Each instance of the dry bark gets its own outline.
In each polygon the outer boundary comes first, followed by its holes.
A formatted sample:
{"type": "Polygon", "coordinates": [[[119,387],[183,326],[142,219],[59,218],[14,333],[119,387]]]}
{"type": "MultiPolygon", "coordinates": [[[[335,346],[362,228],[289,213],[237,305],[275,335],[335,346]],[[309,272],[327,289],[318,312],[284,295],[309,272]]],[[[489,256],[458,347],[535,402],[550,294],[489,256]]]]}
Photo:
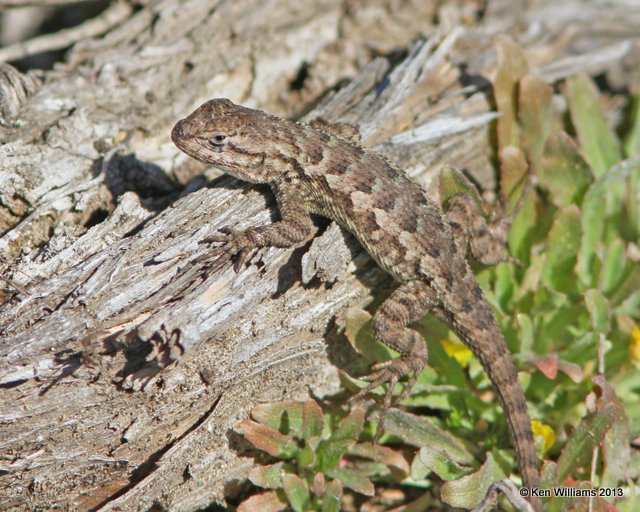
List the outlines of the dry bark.
{"type": "Polygon", "coordinates": [[[295,250],[272,249],[238,275],[230,267],[212,276],[194,259],[204,250],[197,242],[226,224],[241,228],[268,222],[276,212],[269,191],[247,186],[225,177],[206,185],[213,172],[181,155],[168,139],[171,125],[209,97],[222,97],[284,115],[316,117],[359,124],[365,145],[381,150],[428,187],[445,164],[467,169],[490,190],[492,181],[489,123],[494,117],[482,87],[465,86],[465,80],[489,75],[495,65],[494,34],[507,31],[524,45],[534,72],[552,81],[580,70],[625,82],[639,48],[631,30],[640,22],[619,3],[601,13],[597,2],[570,2],[591,23],[570,25],[570,10],[547,16],[552,3],[490,2],[481,23],[469,22],[469,7],[418,1],[323,1],[252,0],[179,2],[166,0],[149,3],[102,39],[82,41],[69,53],[67,63],[46,74],[36,95],[32,78],[18,79],[5,69],[6,81],[17,88],[0,130],[0,221],[4,276],[0,314],[0,509],[143,510],[156,506],[172,510],[193,510],[224,499],[252,462],[238,455],[238,440],[232,429],[256,402],[337,390],[336,366],[349,368],[350,354],[336,327],[346,307],[364,305],[390,283],[349,236],[331,224],[306,248],[295,250]]]}

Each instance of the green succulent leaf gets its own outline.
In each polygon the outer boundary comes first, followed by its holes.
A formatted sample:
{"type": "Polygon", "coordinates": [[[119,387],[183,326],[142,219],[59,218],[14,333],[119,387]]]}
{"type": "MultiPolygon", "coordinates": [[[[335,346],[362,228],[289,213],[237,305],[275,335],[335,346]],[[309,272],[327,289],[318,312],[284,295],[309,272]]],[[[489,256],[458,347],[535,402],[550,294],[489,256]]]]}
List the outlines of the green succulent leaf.
{"type": "Polygon", "coordinates": [[[309,490],[304,480],[298,476],[293,474],[286,474],[283,478],[283,488],[292,509],[296,512],[304,512],[310,509],[310,495],[309,490]]]}
{"type": "Polygon", "coordinates": [[[252,409],[251,415],[255,420],[276,430],[283,434],[289,434],[295,437],[301,438],[303,430],[302,425],[302,421],[304,406],[304,402],[291,401],[290,400],[277,402],[259,404],[252,409]]]}
{"type": "Polygon", "coordinates": [[[626,253],[626,245],[620,238],[616,238],[607,245],[601,270],[599,287],[605,295],[609,296],[616,292],[629,274],[631,265],[628,260],[626,253]]]}
{"type": "Polygon", "coordinates": [[[282,487],[282,479],[284,472],[284,462],[280,462],[270,465],[257,465],[249,472],[248,479],[255,485],[267,489],[277,489],[282,487]]]}
{"type": "Polygon", "coordinates": [[[420,480],[425,478],[431,472],[435,472],[443,481],[448,481],[457,479],[470,472],[470,468],[458,464],[446,451],[434,446],[421,447],[411,466],[411,477],[415,480],[420,480]]]}
{"type": "Polygon", "coordinates": [[[400,438],[406,443],[418,447],[437,446],[446,451],[452,459],[461,464],[471,464],[475,460],[472,454],[469,452],[461,441],[436,425],[426,417],[414,415],[406,412],[391,408],[388,412],[385,422],[385,431],[400,438]]]}
{"type": "Polygon", "coordinates": [[[605,435],[615,421],[618,413],[615,407],[609,406],[597,412],[587,415],[580,423],[564,448],[558,460],[557,477],[558,482],[562,482],[577,468],[589,464],[595,448],[601,443],[605,435]]]}
{"type": "Polygon", "coordinates": [[[497,63],[497,71],[493,86],[495,100],[497,109],[502,114],[497,122],[498,144],[501,149],[510,146],[518,147],[520,140],[520,131],[517,119],[518,97],[517,91],[520,80],[527,74],[528,68],[524,54],[521,48],[505,35],[498,35],[496,39],[497,63]]]}
{"type": "Polygon", "coordinates": [[[392,470],[394,476],[397,480],[401,480],[405,478],[409,475],[410,468],[408,462],[400,452],[385,446],[377,445],[370,443],[359,443],[349,448],[349,454],[374,461],[383,464],[392,470]]]}
{"type": "Polygon", "coordinates": [[[321,512],[339,512],[341,508],[341,501],[343,493],[343,486],[341,480],[333,480],[327,484],[326,490],[322,497],[322,505],[321,512]]]}
{"type": "Polygon", "coordinates": [[[540,184],[548,190],[555,205],[561,207],[580,203],[589,185],[594,181],[590,168],[581,155],[577,145],[565,131],[558,131],[550,136],[544,147],[544,155],[541,163],[539,177],[540,184]]]}
{"type": "Polygon", "coordinates": [[[525,185],[528,179],[529,167],[524,151],[515,145],[501,147],[499,154],[501,162],[500,183],[500,187],[502,195],[506,199],[510,211],[514,210],[524,190],[525,185]]]}
{"type": "Polygon", "coordinates": [[[258,510],[262,512],[278,512],[288,509],[288,504],[285,497],[276,492],[271,491],[252,496],[240,504],[237,508],[238,512],[254,512],[258,510]]]}
{"type": "Polygon", "coordinates": [[[248,440],[257,448],[266,452],[272,456],[287,460],[295,457],[299,449],[296,442],[291,438],[266,425],[261,424],[248,419],[240,422],[239,427],[247,440],[248,440]]]}
{"type": "Polygon", "coordinates": [[[302,404],[302,423],[301,427],[302,431],[302,438],[307,441],[313,437],[317,437],[322,434],[324,423],[322,408],[313,400],[308,400],[302,404]]]}
{"type": "Polygon", "coordinates": [[[326,473],[331,470],[337,468],[340,464],[348,449],[355,443],[355,439],[332,439],[330,440],[323,440],[319,445],[316,451],[317,468],[321,471],[326,473]]]}
{"type": "Polygon", "coordinates": [[[327,472],[328,476],[338,480],[346,487],[354,491],[367,496],[373,496],[375,492],[374,485],[368,477],[345,467],[346,468],[337,468],[327,472]]]}
{"type": "Polygon", "coordinates": [[[542,79],[525,74],[520,81],[519,88],[519,120],[521,128],[522,145],[525,149],[529,160],[533,165],[534,170],[539,171],[542,167],[541,162],[543,150],[548,136],[557,120],[554,120],[552,104],[553,88],[542,79]]]}
{"type": "Polygon", "coordinates": [[[344,440],[356,441],[362,432],[365,415],[364,410],[359,406],[354,406],[350,412],[349,415],[342,419],[332,437],[333,439],[340,440],[346,439],[344,440]]]}
{"type": "Polygon", "coordinates": [[[478,471],[458,479],[446,482],[442,488],[441,497],[444,502],[454,507],[467,508],[473,508],[481,502],[485,495],[490,485],[494,482],[505,479],[506,476],[491,454],[488,454],[485,462],[478,471]]]}
{"type": "Polygon", "coordinates": [[[591,325],[594,332],[605,334],[609,331],[610,311],[610,306],[608,301],[604,295],[598,290],[594,289],[590,289],[584,293],[586,307],[590,313],[591,325]]]}
{"type": "Polygon", "coordinates": [[[614,487],[627,479],[631,457],[631,447],[632,439],[628,418],[625,412],[624,404],[619,400],[613,387],[602,375],[598,375],[593,378],[594,383],[601,388],[601,395],[598,401],[598,409],[611,408],[616,412],[612,424],[605,434],[602,446],[604,465],[601,486],[606,487],[614,487]]]}
{"type": "Polygon", "coordinates": [[[597,89],[591,80],[584,75],[580,74],[567,79],[567,97],[572,121],[577,133],[585,159],[589,164],[596,177],[602,176],[616,163],[620,160],[620,153],[618,147],[618,141],[610,127],[601,104],[597,89]]]}
{"type": "Polygon", "coordinates": [[[573,273],[581,240],[581,219],[579,209],[573,204],[559,211],[555,218],[548,237],[548,245],[545,262],[541,277],[543,283],[556,291],[568,293],[575,290],[576,281],[573,273]]]}

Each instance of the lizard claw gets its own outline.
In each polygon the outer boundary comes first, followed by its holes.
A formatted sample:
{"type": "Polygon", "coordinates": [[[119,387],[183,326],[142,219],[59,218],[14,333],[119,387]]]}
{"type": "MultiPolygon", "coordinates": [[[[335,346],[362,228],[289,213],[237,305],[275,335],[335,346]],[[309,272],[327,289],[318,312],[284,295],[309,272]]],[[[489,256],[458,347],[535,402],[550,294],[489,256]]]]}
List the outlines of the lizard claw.
{"type": "Polygon", "coordinates": [[[228,227],[224,227],[219,230],[219,233],[206,237],[199,242],[201,244],[221,244],[221,245],[206,252],[195,259],[195,262],[209,261],[213,260],[209,267],[210,272],[214,272],[221,269],[228,261],[234,259],[233,266],[235,272],[238,273],[243,266],[251,259],[258,249],[248,233],[228,227]]]}
{"type": "Polygon", "coordinates": [[[418,358],[404,357],[375,364],[372,368],[374,371],[369,375],[360,378],[370,383],[349,399],[350,403],[364,398],[364,396],[386,382],[389,383],[381,409],[374,439],[374,443],[378,442],[382,433],[387,412],[392,406],[397,404],[403,400],[408,396],[424,366],[424,362],[418,358]],[[401,377],[411,372],[411,375],[406,386],[400,394],[394,400],[393,393],[396,385],[401,377]]]}
{"type": "Polygon", "coordinates": [[[384,407],[389,407],[398,403],[408,396],[417,378],[417,373],[413,372],[405,388],[397,398],[393,401],[393,392],[397,383],[401,377],[408,373],[406,369],[406,363],[400,359],[379,363],[373,366],[374,373],[360,378],[370,383],[349,399],[349,401],[354,401],[362,399],[365,395],[369,393],[386,382],[390,384],[385,396],[384,407]]]}

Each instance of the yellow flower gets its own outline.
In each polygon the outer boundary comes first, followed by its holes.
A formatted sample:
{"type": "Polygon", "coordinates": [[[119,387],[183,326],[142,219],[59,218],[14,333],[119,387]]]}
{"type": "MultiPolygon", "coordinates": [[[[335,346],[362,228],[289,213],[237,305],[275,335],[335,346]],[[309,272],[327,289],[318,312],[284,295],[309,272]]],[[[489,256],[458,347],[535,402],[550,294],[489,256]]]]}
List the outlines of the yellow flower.
{"type": "Polygon", "coordinates": [[[539,448],[541,445],[541,450],[543,454],[545,453],[554,445],[556,436],[552,428],[548,425],[544,424],[538,420],[531,420],[531,426],[536,444],[539,448]]]}
{"type": "Polygon", "coordinates": [[[445,338],[442,342],[443,347],[447,354],[457,360],[457,362],[465,369],[468,365],[469,359],[472,357],[473,353],[465,346],[459,343],[456,343],[446,339],[445,338]]]}
{"type": "Polygon", "coordinates": [[[633,362],[640,363],[640,326],[636,325],[632,330],[630,334],[630,339],[629,354],[633,362]]]}

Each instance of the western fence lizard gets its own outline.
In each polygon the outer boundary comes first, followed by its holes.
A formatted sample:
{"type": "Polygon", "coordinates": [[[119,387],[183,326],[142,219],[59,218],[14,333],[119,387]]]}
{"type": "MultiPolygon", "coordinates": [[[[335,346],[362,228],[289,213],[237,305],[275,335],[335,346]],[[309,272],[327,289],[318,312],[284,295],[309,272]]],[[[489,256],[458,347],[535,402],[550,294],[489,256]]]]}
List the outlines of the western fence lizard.
{"type": "MultiPolygon", "coordinates": [[[[381,156],[356,145],[340,126],[318,122],[308,125],[277,118],[260,111],[237,105],[226,99],[215,99],[205,103],[173,127],[171,137],[177,147],[193,158],[213,165],[242,181],[268,184],[276,195],[281,221],[240,231],[228,227],[206,241],[220,244],[204,256],[221,263],[235,257],[235,270],[240,269],[257,249],[269,246],[284,247],[301,246],[313,237],[315,230],[310,214],[318,214],[334,220],[353,234],[381,268],[398,281],[399,286],[374,314],[372,327],[375,337],[400,353],[400,358],[374,365],[374,372],[365,378],[370,384],[355,396],[359,398],[385,382],[390,383],[382,411],[390,406],[393,388],[403,375],[411,375],[402,397],[407,395],[426,363],[427,351],[424,337],[407,326],[430,312],[453,328],[466,345],[476,354],[493,383],[505,411],[525,487],[539,488],[536,452],[525,398],[499,326],[466,260],[468,247],[479,262],[493,265],[504,258],[505,225],[486,223],[473,199],[463,195],[453,196],[444,212],[419,186],[381,156]]],[[[531,499],[535,509],[541,510],[540,500],[531,499]]]]}

